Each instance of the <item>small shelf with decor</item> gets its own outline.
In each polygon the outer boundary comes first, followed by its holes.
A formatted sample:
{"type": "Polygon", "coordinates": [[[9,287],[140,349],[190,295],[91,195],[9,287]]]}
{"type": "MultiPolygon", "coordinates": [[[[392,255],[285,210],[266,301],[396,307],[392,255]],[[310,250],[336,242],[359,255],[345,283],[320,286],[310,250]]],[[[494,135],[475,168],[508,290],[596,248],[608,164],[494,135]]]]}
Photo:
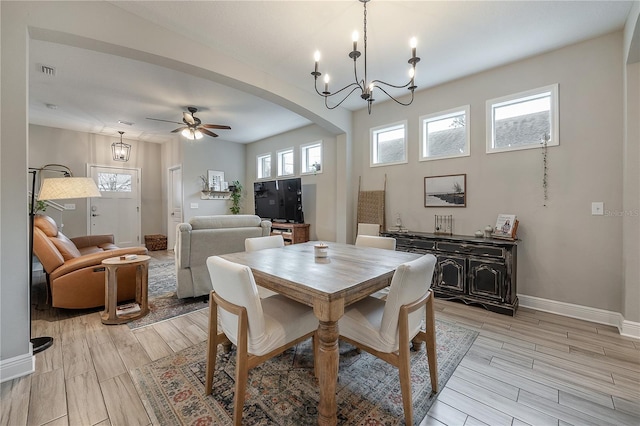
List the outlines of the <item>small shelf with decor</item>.
{"type": "Polygon", "coordinates": [[[272,228],[271,235],[282,235],[286,245],[293,244],[304,243],[309,241],[309,234],[310,224],[300,223],[288,223],[272,222],[272,228]]]}
{"type": "Polygon", "coordinates": [[[205,190],[201,191],[201,196],[200,198],[204,200],[211,199],[223,199],[225,200],[230,199],[231,193],[231,191],[203,191],[205,190]]]}

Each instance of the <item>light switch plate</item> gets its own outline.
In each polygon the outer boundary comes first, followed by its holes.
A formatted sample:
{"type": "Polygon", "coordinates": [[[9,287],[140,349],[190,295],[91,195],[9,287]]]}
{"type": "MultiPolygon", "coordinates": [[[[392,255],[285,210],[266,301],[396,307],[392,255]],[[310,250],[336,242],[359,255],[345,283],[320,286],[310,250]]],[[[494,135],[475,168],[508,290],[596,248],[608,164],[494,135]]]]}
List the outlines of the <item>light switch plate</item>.
{"type": "Polygon", "coordinates": [[[602,202],[592,202],[592,215],[604,215],[604,203],[602,202]]]}
{"type": "Polygon", "coordinates": [[[199,204],[197,203],[191,203],[190,205],[191,209],[197,209],[199,208],[199,204]]]}
{"type": "Polygon", "coordinates": [[[76,210],[76,204],[64,204],[64,209],[67,210],[76,210]]]}

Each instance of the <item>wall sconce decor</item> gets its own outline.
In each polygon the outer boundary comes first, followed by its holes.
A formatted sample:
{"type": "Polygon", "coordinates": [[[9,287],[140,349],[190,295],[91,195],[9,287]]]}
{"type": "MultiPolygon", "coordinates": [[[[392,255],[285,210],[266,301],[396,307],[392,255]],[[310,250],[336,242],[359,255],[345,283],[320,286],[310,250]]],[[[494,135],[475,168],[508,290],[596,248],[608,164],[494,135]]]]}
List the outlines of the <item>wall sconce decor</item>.
{"type": "Polygon", "coordinates": [[[129,144],[123,143],[122,139],[123,131],[117,131],[120,135],[120,141],[112,143],[111,147],[112,153],[112,157],[114,161],[118,161],[125,162],[129,160],[131,149],[131,145],[129,144]]]}

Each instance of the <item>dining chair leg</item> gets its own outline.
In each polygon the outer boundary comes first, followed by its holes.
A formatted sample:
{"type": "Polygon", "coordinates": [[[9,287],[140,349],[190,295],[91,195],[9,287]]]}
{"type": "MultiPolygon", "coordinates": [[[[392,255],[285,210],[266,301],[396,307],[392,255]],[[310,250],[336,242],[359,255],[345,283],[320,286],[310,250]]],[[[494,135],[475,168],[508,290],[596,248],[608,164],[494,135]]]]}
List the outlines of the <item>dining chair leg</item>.
{"type": "Polygon", "coordinates": [[[236,361],[236,372],[235,376],[236,382],[234,401],[233,417],[235,426],[241,426],[242,420],[242,414],[246,392],[249,366],[248,363],[248,320],[246,310],[239,315],[238,328],[237,348],[236,361]]]}
{"type": "Polygon", "coordinates": [[[209,330],[208,338],[206,370],[205,395],[208,395],[212,393],[212,386],[217,354],[217,347],[218,343],[217,334],[217,305],[211,296],[210,299],[209,330]]]}
{"type": "Polygon", "coordinates": [[[412,405],[411,378],[410,373],[411,366],[410,363],[410,350],[408,324],[408,312],[402,307],[399,320],[399,333],[398,368],[401,391],[405,419],[405,423],[409,426],[413,424],[412,405]]]}
{"type": "Polygon", "coordinates": [[[438,393],[438,373],[437,366],[436,343],[435,309],[434,308],[434,295],[433,290],[430,290],[430,295],[426,302],[426,351],[428,359],[428,363],[432,388],[432,393],[438,393]]]}

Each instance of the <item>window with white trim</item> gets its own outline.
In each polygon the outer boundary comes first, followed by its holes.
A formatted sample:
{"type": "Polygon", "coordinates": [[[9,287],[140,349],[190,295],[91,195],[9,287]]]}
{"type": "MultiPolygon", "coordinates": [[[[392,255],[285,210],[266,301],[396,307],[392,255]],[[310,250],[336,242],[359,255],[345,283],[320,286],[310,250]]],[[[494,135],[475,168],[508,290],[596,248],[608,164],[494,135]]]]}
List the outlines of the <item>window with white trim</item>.
{"type": "Polygon", "coordinates": [[[487,143],[486,152],[491,153],[524,149],[539,148],[545,135],[549,136],[548,146],[559,145],[558,94],[558,84],[552,85],[486,101],[487,117],[487,143]]]}
{"type": "Polygon", "coordinates": [[[288,149],[277,151],[277,176],[289,176],[294,175],[294,153],[293,148],[288,148],[288,149]]]}
{"type": "Polygon", "coordinates": [[[256,175],[257,179],[263,179],[271,177],[271,153],[256,156],[257,166],[256,175]]]}
{"type": "Polygon", "coordinates": [[[464,106],[423,116],[419,118],[420,126],[420,139],[421,143],[420,152],[420,161],[434,160],[466,156],[470,156],[470,135],[469,128],[470,106],[464,106]]]}
{"type": "Polygon", "coordinates": [[[374,128],[370,130],[371,151],[370,162],[370,167],[407,163],[407,120],[400,122],[374,128]]]}
{"type": "Polygon", "coordinates": [[[322,141],[312,143],[303,145],[302,144],[300,148],[301,152],[301,174],[313,174],[322,173],[322,141]]]}

